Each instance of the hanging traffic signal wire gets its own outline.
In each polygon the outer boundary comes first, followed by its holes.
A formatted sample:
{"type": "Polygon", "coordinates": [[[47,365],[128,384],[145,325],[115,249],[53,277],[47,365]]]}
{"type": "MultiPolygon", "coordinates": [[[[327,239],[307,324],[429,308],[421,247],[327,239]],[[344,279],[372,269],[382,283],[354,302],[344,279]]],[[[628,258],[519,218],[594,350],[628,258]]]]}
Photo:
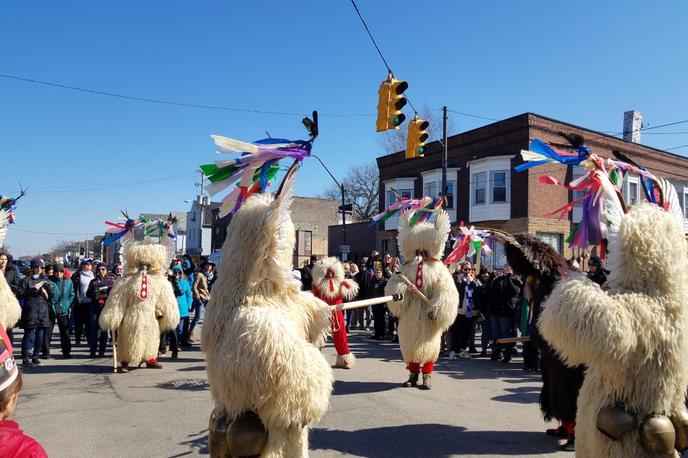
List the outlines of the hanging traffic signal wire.
{"type": "MultiPolygon", "coordinates": [[[[394,75],[394,74],[372,34],[358,7],[355,2],[355,0],[350,0],[359,18],[370,38],[372,42],[384,64],[389,74],[394,75]]],[[[419,114],[415,108],[408,97],[405,97],[409,105],[414,112],[414,114],[419,114]]]]}
{"type": "MultiPolygon", "coordinates": [[[[310,116],[310,113],[271,111],[224,106],[189,103],[146,97],[141,97],[121,94],[69,85],[6,74],[0,74],[0,78],[8,79],[70,90],[80,92],[123,99],[142,102],[184,107],[226,111],[259,114],[277,115],[286,116],[310,116]]],[[[327,114],[320,113],[320,116],[335,117],[366,117],[373,115],[369,113],[337,113],[327,114]]]]}

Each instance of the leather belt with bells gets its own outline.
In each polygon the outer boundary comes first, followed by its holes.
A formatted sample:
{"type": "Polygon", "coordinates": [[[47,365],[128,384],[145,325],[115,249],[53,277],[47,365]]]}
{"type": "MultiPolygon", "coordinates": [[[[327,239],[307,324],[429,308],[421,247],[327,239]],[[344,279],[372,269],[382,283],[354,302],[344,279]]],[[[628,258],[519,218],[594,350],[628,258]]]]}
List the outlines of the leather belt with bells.
{"type": "Polygon", "coordinates": [[[648,415],[643,418],[642,422],[638,423],[637,416],[629,412],[620,406],[610,406],[599,411],[597,418],[597,429],[611,440],[620,440],[628,433],[637,428],[642,446],[645,451],[660,456],[673,454],[674,449],[680,452],[688,449],[688,412],[683,408],[670,416],[654,414],[648,415]]]}

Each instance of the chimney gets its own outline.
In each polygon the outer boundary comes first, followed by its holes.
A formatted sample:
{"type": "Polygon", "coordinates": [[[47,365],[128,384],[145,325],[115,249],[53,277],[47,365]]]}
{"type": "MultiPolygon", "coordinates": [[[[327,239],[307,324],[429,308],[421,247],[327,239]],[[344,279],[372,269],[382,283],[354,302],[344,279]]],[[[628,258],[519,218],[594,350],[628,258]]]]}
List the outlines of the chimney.
{"type": "Polygon", "coordinates": [[[642,113],[638,111],[632,110],[624,112],[623,135],[623,139],[627,141],[640,144],[641,140],[642,117],[642,113]]]}

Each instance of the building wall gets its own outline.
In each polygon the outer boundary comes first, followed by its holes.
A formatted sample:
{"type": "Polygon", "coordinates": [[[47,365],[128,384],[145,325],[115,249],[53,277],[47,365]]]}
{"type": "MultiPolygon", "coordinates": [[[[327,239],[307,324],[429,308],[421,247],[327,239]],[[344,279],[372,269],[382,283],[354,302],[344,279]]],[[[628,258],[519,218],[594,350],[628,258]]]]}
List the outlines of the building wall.
{"type": "MultiPolygon", "coordinates": [[[[512,232],[530,232],[555,243],[566,257],[580,255],[568,248],[565,241],[572,228],[572,221],[580,221],[580,209],[575,209],[569,217],[558,222],[558,215],[546,216],[551,212],[568,204],[574,195],[566,189],[540,183],[540,176],[549,175],[563,182],[571,181],[575,172],[572,168],[557,164],[541,166],[525,172],[517,173],[512,168],[521,163],[520,150],[527,149],[532,138],[537,138],[555,147],[571,150],[570,146],[558,132],[575,133],[582,135],[593,152],[603,157],[612,157],[612,150],[619,150],[657,175],[669,178],[675,184],[686,215],[688,207],[688,158],[602,134],[594,131],[532,113],[526,113],[448,138],[448,166],[457,169],[456,217],[451,222],[456,225],[462,221],[467,225],[496,228],[512,232]],[[507,170],[506,161],[510,161],[508,177],[509,205],[499,205],[499,209],[477,208],[473,202],[475,187],[474,173],[492,170],[488,163],[494,163],[497,169],[507,170]]],[[[413,198],[423,197],[422,173],[440,167],[442,151],[439,141],[428,144],[428,152],[424,158],[406,160],[402,152],[376,158],[380,175],[380,208],[386,208],[389,203],[385,195],[385,183],[392,183],[401,178],[415,181],[413,198]]],[[[377,231],[377,250],[396,253],[396,220],[377,231]]],[[[637,183],[637,177],[630,176],[625,179],[623,191],[627,199],[631,188],[630,182],[637,183]]],[[[642,191],[638,191],[638,201],[642,201],[642,191]]],[[[688,218],[685,225],[688,230],[688,218]]]]}
{"type": "Polygon", "coordinates": [[[299,250],[298,242],[294,256],[294,265],[299,267],[307,263],[311,255],[320,256],[324,256],[328,254],[328,226],[339,224],[341,217],[338,208],[340,204],[338,201],[323,199],[304,197],[294,197],[291,209],[291,215],[296,231],[310,232],[312,241],[310,253],[299,250]]]}

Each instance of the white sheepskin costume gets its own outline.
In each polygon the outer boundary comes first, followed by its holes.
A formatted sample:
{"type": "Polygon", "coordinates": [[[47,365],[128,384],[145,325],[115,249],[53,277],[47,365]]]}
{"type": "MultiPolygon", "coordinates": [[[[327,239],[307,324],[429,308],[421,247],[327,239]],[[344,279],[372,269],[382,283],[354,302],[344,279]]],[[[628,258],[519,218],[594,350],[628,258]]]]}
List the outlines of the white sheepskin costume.
{"type": "Polygon", "coordinates": [[[242,413],[251,411],[258,415],[268,434],[267,442],[260,456],[264,458],[308,457],[308,426],[320,420],[327,410],[333,383],[332,370],[320,351],[330,326],[331,308],[308,292],[302,292],[300,282],[292,277],[292,260],[295,244],[295,230],[289,212],[292,177],[283,184],[284,190],[275,198],[270,194],[256,194],[247,199],[233,217],[229,226],[218,277],[206,312],[201,342],[207,358],[207,372],[216,412],[224,410],[230,422],[242,413]]]}
{"type": "Polygon", "coordinates": [[[432,365],[440,355],[441,335],[455,320],[458,309],[459,295],[450,273],[441,261],[450,229],[449,216],[445,210],[437,210],[434,224],[426,221],[410,226],[411,211],[403,212],[400,217],[398,242],[401,254],[405,260],[400,272],[413,283],[429,299],[429,304],[424,304],[417,294],[406,292],[407,286],[398,275],[393,275],[385,287],[385,295],[403,294],[403,300],[399,302],[391,302],[386,304],[393,315],[399,318],[398,335],[403,358],[412,373],[416,372],[413,368],[419,365],[427,365],[430,371],[423,369],[423,374],[429,374],[432,370],[432,365]],[[422,273],[422,281],[418,283],[419,273],[422,273]]]}
{"type": "MultiPolygon", "coordinates": [[[[312,291],[315,296],[323,300],[330,305],[335,305],[355,299],[359,291],[358,285],[354,280],[346,279],[342,263],[335,256],[319,259],[314,265],[312,274],[313,282],[312,291]]],[[[334,345],[338,356],[334,367],[351,368],[354,364],[356,359],[349,349],[344,318],[342,310],[334,310],[332,314],[332,336],[334,345]]]]}
{"type": "Polygon", "coordinates": [[[540,332],[569,366],[586,365],[588,369],[579,395],[576,423],[576,457],[614,457],[623,458],[656,456],[642,448],[637,427],[615,441],[602,434],[596,427],[599,412],[607,407],[620,406],[636,416],[638,423],[651,414],[670,416],[684,409],[688,379],[688,250],[681,223],[656,205],[643,204],[634,207],[619,220],[618,233],[610,230],[608,267],[611,273],[608,279],[609,291],[605,291],[581,274],[570,274],[560,281],[546,302],[539,323],[540,332]]]}
{"type": "MultiPolygon", "coordinates": [[[[5,329],[12,328],[19,320],[21,316],[21,308],[19,303],[12,291],[3,274],[0,271],[0,323],[5,329]]],[[[3,208],[0,212],[0,247],[2,247],[4,240],[6,236],[10,219],[10,213],[3,208]]],[[[7,268],[11,269],[13,267],[8,264],[7,268]]]]}
{"type": "Polygon", "coordinates": [[[117,343],[117,355],[120,361],[133,364],[157,359],[161,331],[175,329],[179,322],[179,311],[176,298],[171,284],[164,275],[163,269],[167,254],[166,246],[150,243],[134,243],[125,249],[125,261],[128,270],[126,276],[116,281],[101,313],[99,322],[102,329],[119,331],[117,343]],[[141,269],[142,265],[148,266],[146,272],[141,269]]]}
{"type": "MultiPolygon", "coordinates": [[[[13,327],[19,320],[21,316],[21,308],[17,299],[13,293],[2,272],[0,272],[0,323],[5,329],[13,327]]],[[[10,265],[8,268],[12,268],[10,265]]]]}

